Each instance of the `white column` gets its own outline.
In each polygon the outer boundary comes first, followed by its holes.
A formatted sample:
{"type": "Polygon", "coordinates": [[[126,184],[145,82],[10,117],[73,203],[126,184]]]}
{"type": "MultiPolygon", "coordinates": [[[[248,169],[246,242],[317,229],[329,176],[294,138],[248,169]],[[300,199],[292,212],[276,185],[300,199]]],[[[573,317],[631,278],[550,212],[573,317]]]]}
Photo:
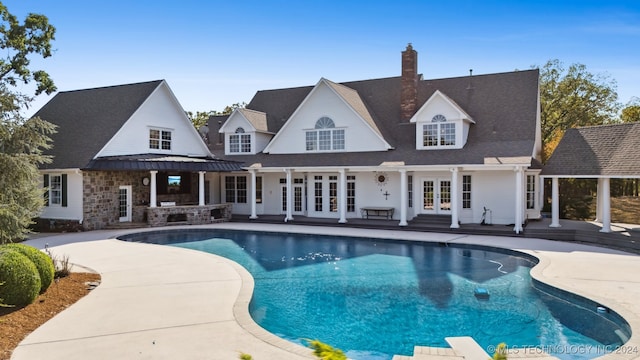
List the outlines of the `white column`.
{"type": "Polygon", "coordinates": [[[205,204],[205,171],[199,171],[199,206],[204,206],[205,204]]]}
{"type": "Polygon", "coordinates": [[[159,171],[150,171],[150,207],[155,208],[157,205],[157,185],[156,176],[158,172],[159,171]]]}
{"type": "Polygon", "coordinates": [[[255,168],[250,170],[251,180],[251,187],[250,191],[251,197],[250,202],[251,200],[251,214],[249,218],[252,219],[257,219],[256,200],[257,194],[256,189],[257,191],[256,185],[257,181],[256,172],[255,168]]]}
{"type": "Polygon", "coordinates": [[[408,186],[406,169],[399,169],[400,175],[400,219],[399,226],[408,226],[407,219],[407,214],[408,192],[408,186]]]}
{"type": "Polygon", "coordinates": [[[452,168],[451,170],[452,174],[450,194],[451,208],[451,223],[450,228],[454,229],[459,228],[458,200],[458,168],[452,168]]]}
{"type": "Polygon", "coordinates": [[[523,229],[522,225],[523,221],[523,171],[522,167],[518,166],[514,170],[516,173],[516,178],[515,211],[515,223],[514,230],[516,234],[519,234],[523,229]]]}
{"type": "Polygon", "coordinates": [[[552,180],[552,221],[549,226],[554,228],[561,227],[559,220],[559,182],[557,177],[553,177],[552,180]]]}
{"type": "Polygon", "coordinates": [[[346,216],[346,210],[347,206],[346,195],[347,191],[346,190],[347,185],[346,176],[346,171],[344,168],[339,170],[339,195],[338,197],[339,201],[338,205],[340,218],[338,223],[347,223],[346,216]]]}
{"type": "Polygon", "coordinates": [[[602,212],[603,202],[602,203],[603,198],[602,193],[603,195],[603,178],[598,178],[597,182],[596,209],[596,215],[595,222],[602,222],[603,220],[603,216],[602,212]]]}
{"type": "Polygon", "coordinates": [[[610,196],[610,178],[602,178],[602,194],[599,193],[597,195],[599,199],[602,195],[602,228],[599,232],[607,233],[611,232],[611,219],[610,196]]]}
{"type": "Polygon", "coordinates": [[[293,202],[292,180],[292,176],[291,169],[287,169],[285,170],[286,174],[286,186],[287,196],[286,203],[287,205],[285,221],[293,220],[292,212],[293,202]]]}

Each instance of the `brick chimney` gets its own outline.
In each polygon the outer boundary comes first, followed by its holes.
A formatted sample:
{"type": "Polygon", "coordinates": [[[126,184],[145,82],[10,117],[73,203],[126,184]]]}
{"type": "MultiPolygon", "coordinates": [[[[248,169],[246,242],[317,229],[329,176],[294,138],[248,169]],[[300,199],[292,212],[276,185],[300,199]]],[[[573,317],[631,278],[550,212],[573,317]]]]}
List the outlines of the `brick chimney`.
{"type": "Polygon", "coordinates": [[[418,84],[417,61],[417,53],[409,42],[405,51],[402,52],[402,62],[401,85],[401,97],[400,112],[401,120],[409,120],[415,113],[417,109],[417,90],[418,84]]]}

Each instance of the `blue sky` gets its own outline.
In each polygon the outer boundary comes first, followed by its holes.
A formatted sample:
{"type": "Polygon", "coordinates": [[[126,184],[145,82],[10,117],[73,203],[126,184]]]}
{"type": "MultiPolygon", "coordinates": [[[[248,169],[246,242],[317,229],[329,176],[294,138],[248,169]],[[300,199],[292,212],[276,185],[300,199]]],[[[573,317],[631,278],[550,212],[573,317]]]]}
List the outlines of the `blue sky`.
{"type": "MultiPolygon", "coordinates": [[[[591,73],[607,73],[617,82],[620,102],[625,103],[633,96],[640,97],[640,1],[564,1],[560,0],[494,1],[490,0],[410,1],[350,1],[346,0],[248,1],[69,0],[3,0],[4,5],[22,21],[28,12],[45,14],[57,29],[54,56],[45,60],[33,59],[33,68],[42,68],[52,76],[59,90],[64,91],[160,79],[166,79],[184,108],[191,111],[222,110],[226,105],[250,100],[257,90],[312,85],[322,77],[338,82],[400,75],[400,53],[410,41],[419,54],[418,69],[427,78],[466,76],[471,68],[474,74],[502,72],[541,66],[549,59],[559,59],[566,64],[583,63],[591,73]]],[[[32,106],[36,109],[43,105],[50,97],[40,96],[32,106]]]]}

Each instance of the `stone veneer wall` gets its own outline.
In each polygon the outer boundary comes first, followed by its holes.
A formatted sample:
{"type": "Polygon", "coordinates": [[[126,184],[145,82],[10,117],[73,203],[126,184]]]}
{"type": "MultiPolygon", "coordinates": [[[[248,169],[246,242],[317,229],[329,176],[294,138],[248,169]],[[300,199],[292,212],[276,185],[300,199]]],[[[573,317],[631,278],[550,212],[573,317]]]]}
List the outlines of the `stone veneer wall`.
{"type": "Polygon", "coordinates": [[[149,226],[164,226],[174,224],[188,224],[192,225],[201,224],[209,224],[218,222],[229,221],[232,215],[232,204],[212,204],[214,205],[196,206],[172,206],[149,208],[147,210],[149,215],[148,222],[149,226]],[[184,220],[176,222],[170,221],[170,217],[175,215],[184,215],[184,220]]]}
{"type": "Polygon", "coordinates": [[[119,222],[119,186],[132,185],[132,203],[134,210],[132,213],[132,222],[146,222],[144,211],[134,211],[142,205],[148,206],[150,187],[142,185],[142,178],[150,176],[147,172],[103,171],[83,171],[83,187],[84,207],[83,212],[84,216],[83,227],[86,230],[93,230],[102,229],[108,226],[119,222]]]}

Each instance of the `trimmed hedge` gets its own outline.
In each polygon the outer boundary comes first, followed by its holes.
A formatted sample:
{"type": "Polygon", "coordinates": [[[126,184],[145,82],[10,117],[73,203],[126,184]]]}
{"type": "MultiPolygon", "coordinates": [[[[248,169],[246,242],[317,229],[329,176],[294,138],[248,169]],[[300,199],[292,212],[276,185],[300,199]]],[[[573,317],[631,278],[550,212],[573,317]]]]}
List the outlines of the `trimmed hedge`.
{"type": "Polygon", "coordinates": [[[4,283],[0,288],[0,299],[3,299],[3,303],[7,305],[21,307],[25,306],[33,302],[38,295],[41,287],[40,277],[37,269],[33,262],[19,251],[2,246],[0,249],[0,283],[4,283]]]}
{"type": "Polygon", "coordinates": [[[4,245],[4,246],[18,251],[30,259],[36,267],[40,276],[41,284],[40,293],[44,293],[53,281],[54,279],[55,269],[53,261],[48,255],[34,247],[24,244],[14,243],[4,245]]]}

